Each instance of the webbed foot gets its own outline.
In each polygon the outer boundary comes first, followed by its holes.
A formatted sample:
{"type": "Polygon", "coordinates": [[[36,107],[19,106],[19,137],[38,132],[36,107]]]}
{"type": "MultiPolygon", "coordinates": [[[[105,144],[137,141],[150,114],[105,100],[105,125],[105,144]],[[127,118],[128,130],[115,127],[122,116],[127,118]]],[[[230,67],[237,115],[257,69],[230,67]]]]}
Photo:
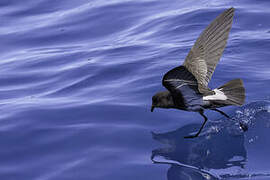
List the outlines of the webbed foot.
{"type": "Polygon", "coordinates": [[[187,139],[188,138],[194,138],[198,137],[198,134],[194,135],[187,136],[183,137],[187,139]]]}

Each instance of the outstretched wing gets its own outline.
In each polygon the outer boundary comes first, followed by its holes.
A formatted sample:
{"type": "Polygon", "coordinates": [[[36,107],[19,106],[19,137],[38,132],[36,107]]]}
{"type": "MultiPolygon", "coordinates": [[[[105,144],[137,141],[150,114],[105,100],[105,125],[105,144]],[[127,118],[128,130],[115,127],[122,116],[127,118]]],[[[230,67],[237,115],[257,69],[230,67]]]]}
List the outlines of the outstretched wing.
{"type": "Polygon", "coordinates": [[[167,88],[171,93],[173,97],[174,101],[174,102],[178,107],[189,108],[196,108],[196,106],[201,104],[202,95],[201,94],[198,90],[198,86],[197,81],[193,75],[183,66],[179,66],[167,72],[164,76],[162,82],[163,86],[167,88]]]}
{"type": "Polygon", "coordinates": [[[197,79],[199,91],[205,95],[213,94],[211,90],[207,87],[210,80],[218,62],[225,48],[230,30],[231,29],[234,12],[234,8],[230,8],[225,11],[221,14],[204,30],[196,41],[194,45],[187,56],[183,64],[195,77],[197,79]]]}

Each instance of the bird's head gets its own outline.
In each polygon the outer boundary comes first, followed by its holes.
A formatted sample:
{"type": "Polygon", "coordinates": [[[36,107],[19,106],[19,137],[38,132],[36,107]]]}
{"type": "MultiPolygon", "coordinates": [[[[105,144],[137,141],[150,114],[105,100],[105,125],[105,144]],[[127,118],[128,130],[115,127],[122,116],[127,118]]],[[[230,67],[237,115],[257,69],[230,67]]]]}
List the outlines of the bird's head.
{"type": "Polygon", "coordinates": [[[152,113],[155,107],[162,108],[170,108],[174,107],[173,99],[170,92],[168,91],[162,91],[164,92],[159,92],[155,94],[152,98],[152,104],[151,111],[152,113]]]}

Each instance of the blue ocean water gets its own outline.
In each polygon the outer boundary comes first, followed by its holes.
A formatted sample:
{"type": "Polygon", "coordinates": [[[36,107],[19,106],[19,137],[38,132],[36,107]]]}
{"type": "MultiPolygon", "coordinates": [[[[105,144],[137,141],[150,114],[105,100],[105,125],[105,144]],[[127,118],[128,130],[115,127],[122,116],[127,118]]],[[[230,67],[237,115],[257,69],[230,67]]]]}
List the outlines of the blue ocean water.
{"type": "Polygon", "coordinates": [[[0,5],[0,113],[0,179],[7,180],[132,180],[142,180],[231,179],[270,179],[270,128],[270,62],[270,2],[266,0],[255,1],[251,0],[242,1],[226,0],[188,0],[184,1],[174,0],[165,1],[157,0],[76,0],[55,1],[51,0],[1,0],[0,5]],[[221,12],[232,6],[236,9],[234,20],[227,47],[210,83],[210,87],[215,88],[234,78],[243,78],[246,89],[247,97],[246,106],[222,108],[233,118],[229,120],[214,112],[205,113],[210,119],[200,138],[184,140],[183,136],[196,131],[203,121],[199,114],[175,110],[157,109],[154,113],[150,112],[151,98],[156,92],[164,89],[161,84],[162,76],[169,70],[181,64],[196,39],[206,26],[221,12]],[[248,125],[248,131],[244,132],[239,128],[239,122],[248,125]]]}

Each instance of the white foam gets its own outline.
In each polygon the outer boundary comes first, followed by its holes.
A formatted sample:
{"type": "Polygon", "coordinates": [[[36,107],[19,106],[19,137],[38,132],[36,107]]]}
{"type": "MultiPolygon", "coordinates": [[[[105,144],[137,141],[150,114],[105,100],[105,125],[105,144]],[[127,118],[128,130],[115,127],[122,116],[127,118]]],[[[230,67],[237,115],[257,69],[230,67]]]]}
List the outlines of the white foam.
{"type": "Polygon", "coordinates": [[[267,112],[269,112],[270,114],[270,106],[267,106],[267,112]]]}

